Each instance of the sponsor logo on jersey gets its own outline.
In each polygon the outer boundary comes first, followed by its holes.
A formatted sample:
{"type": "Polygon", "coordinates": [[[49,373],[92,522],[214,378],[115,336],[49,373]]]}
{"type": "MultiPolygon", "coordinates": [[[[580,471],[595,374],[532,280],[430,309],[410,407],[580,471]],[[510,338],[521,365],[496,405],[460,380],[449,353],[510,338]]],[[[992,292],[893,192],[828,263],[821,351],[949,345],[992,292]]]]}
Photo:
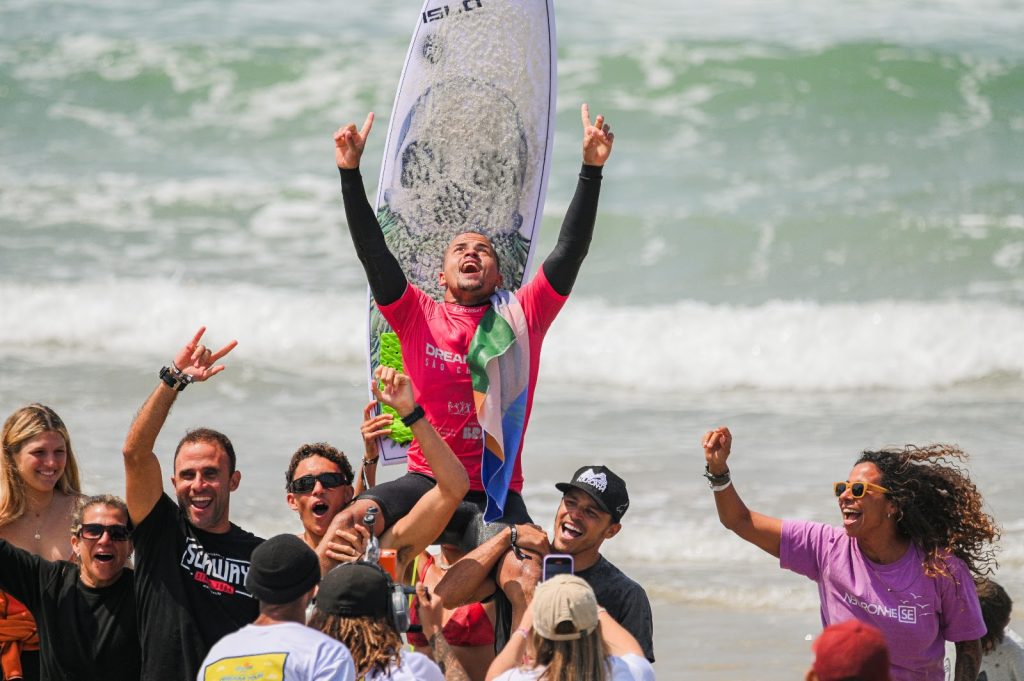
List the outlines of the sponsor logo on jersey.
{"type": "Polygon", "coordinates": [[[209,591],[219,594],[247,596],[252,599],[252,595],[245,590],[244,583],[250,565],[249,561],[223,557],[218,554],[209,554],[195,538],[188,537],[180,565],[193,577],[194,581],[204,585],[209,591]]]}
{"type": "Polygon", "coordinates": [[[853,606],[858,607],[873,616],[896,620],[900,623],[913,625],[917,623],[917,608],[913,605],[888,606],[884,604],[870,603],[862,600],[848,593],[844,593],[844,601],[853,606]]]}

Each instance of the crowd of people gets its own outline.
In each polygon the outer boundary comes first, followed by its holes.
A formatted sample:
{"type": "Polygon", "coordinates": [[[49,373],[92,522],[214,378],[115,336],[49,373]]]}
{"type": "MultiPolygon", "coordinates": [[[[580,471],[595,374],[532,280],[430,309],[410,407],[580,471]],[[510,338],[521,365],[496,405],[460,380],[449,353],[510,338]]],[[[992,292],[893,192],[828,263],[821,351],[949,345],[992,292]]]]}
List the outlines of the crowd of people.
{"type": "MultiPolygon", "coordinates": [[[[487,235],[469,231],[450,240],[438,278],[445,298],[439,303],[405,278],[366,199],[358,166],[373,120],[339,129],[334,138],[348,227],[377,305],[400,339],[406,368],[377,367],[362,426],[364,452],[357,471],[341,451],[327,443],[303,444],[285,466],[285,503],[297,513],[302,529],[265,540],[234,524],[230,501],[242,478],[230,438],[206,426],[187,431],[170,458],[174,499],[164,492],[161,460],[153,448],[181,392],[218,375],[235,342],[215,350],[203,344],[203,327],[172,357],[129,428],[124,444],[125,488],[122,495],[83,496],[70,435],[57,413],[38,403],[18,409],[4,423],[0,508],[0,643],[4,679],[221,680],[243,678],[332,679],[490,679],[653,680],[653,617],[645,589],[602,555],[601,547],[621,532],[630,501],[626,481],[600,462],[581,467],[556,488],[563,494],[554,515],[552,537],[534,523],[522,497],[522,448],[544,336],[570,294],[593,235],[602,170],[615,141],[609,125],[582,105],[583,167],[556,246],[528,285],[505,292],[498,254],[487,235]],[[469,356],[478,328],[502,314],[521,326],[506,357],[528,377],[514,437],[496,445],[474,409],[450,409],[450,404],[477,404],[469,356]],[[395,426],[394,413],[413,434],[406,474],[376,485],[377,445],[395,426]],[[503,452],[505,489],[495,494],[480,461],[487,448],[503,452]],[[570,555],[574,574],[546,577],[544,556],[570,555]],[[427,344],[453,359],[443,363],[420,361],[427,344]]],[[[1008,632],[1010,598],[991,580],[998,529],[960,462],[966,456],[954,447],[937,445],[862,453],[846,478],[834,485],[843,527],[773,518],[747,509],[730,477],[731,432],[721,427],[704,435],[705,472],[723,525],[817,584],[823,625],[807,680],[942,679],[944,642],[955,643],[955,681],[1020,679],[1021,639],[1008,632]]]]}

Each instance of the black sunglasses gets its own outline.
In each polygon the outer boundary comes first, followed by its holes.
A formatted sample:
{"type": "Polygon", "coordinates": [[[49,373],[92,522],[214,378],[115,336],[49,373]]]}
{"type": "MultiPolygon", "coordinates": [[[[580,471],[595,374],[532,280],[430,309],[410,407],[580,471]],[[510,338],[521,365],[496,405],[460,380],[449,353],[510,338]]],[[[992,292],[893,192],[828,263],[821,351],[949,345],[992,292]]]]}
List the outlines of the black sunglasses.
{"type": "Polygon", "coordinates": [[[305,475],[291,481],[288,486],[289,491],[293,493],[307,493],[312,492],[318,480],[324,489],[329,489],[351,484],[351,480],[347,478],[341,473],[330,472],[327,472],[315,475],[305,475]]]}
{"type": "Polygon", "coordinates": [[[85,539],[94,540],[99,540],[105,532],[109,534],[111,540],[116,541],[127,541],[131,535],[129,528],[124,524],[105,525],[97,523],[88,523],[81,525],[78,531],[78,536],[85,539]]]}

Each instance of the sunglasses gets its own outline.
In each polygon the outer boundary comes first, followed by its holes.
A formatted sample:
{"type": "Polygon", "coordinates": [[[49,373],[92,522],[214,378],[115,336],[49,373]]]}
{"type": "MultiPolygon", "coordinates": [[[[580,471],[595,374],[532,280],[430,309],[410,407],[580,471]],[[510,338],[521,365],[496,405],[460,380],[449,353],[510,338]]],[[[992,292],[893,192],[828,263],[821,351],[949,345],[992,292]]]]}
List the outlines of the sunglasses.
{"type": "Polygon", "coordinates": [[[834,492],[836,497],[840,497],[849,488],[852,497],[858,499],[863,497],[867,491],[871,490],[881,493],[888,493],[889,489],[867,482],[852,482],[834,482],[834,492]]]}
{"type": "Polygon", "coordinates": [[[101,539],[104,533],[108,533],[111,540],[116,541],[127,541],[131,535],[129,528],[124,524],[105,525],[97,523],[86,523],[81,526],[77,533],[79,537],[91,540],[97,540],[101,539]]]}
{"type": "Polygon", "coordinates": [[[319,474],[315,475],[310,474],[300,477],[291,481],[288,486],[289,491],[293,493],[307,493],[312,492],[318,480],[324,489],[329,489],[351,484],[351,480],[347,478],[341,473],[329,472],[319,474]]]}

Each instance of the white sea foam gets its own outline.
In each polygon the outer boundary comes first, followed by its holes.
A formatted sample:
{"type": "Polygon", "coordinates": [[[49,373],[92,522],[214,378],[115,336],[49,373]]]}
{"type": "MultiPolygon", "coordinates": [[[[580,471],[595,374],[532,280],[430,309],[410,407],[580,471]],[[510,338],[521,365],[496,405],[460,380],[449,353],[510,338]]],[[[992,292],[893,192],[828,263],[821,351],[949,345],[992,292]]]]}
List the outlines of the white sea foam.
{"type": "Polygon", "coordinates": [[[829,305],[807,302],[772,302],[757,307],[737,308],[688,301],[668,306],[640,308],[612,307],[593,301],[573,301],[572,311],[559,320],[545,353],[545,368],[564,379],[627,386],[654,375],[680,389],[699,389],[745,387],[797,390],[840,390],[882,387],[914,389],[949,385],[1004,374],[1016,377],[1024,376],[1024,357],[1018,351],[1024,341],[1024,310],[996,304],[957,302],[942,303],[880,302],[829,305]]]}
{"type": "MultiPolygon", "coordinates": [[[[998,377],[1024,378],[1024,310],[994,303],[950,302],[946,303],[878,302],[830,305],[807,302],[774,302],[754,307],[735,307],[686,301],[673,305],[645,307],[614,307],[596,300],[572,300],[554,326],[544,350],[543,380],[554,384],[599,385],[631,389],[654,375],[669,389],[682,392],[745,387],[770,390],[825,391],[879,388],[922,389],[998,377]]],[[[200,323],[243,340],[246,357],[255,362],[274,362],[284,347],[294,352],[297,371],[330,363],[363,364],[364,290],[306,292],[247,284],[213,285],[171,280],[108,280],[74,284],[28,285],[0,282],[0,349],[18,354],[39,346],[60,347],[101,355],[105,352],[131,353],[165,348],[200,323]]]]}

